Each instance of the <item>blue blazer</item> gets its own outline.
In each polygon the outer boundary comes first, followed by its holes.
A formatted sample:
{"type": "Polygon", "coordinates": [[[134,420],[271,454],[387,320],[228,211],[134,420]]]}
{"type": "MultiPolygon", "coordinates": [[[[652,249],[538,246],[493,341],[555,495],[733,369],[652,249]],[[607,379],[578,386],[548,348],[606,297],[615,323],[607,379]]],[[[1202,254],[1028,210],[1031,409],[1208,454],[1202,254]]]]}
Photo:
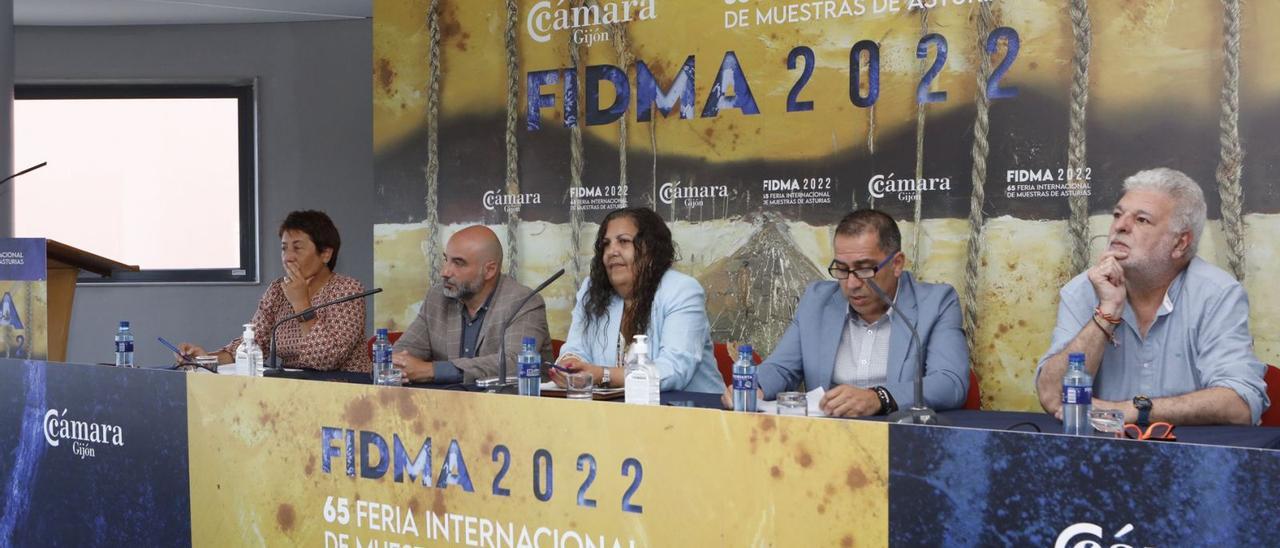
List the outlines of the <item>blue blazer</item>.
{"type": "MultiPolygon", "coordinates": [[[[697,280],[669,268],[663,275],[654,297],[647,333],[651,357],[660,373],[662,391],[678,390],[719,394],[724,392],[723,381],[717,368],[710,336],[710,326],[705,307],[705,292],[697,280]]],[[[623,299],[615,293],[610,301],[606,317],[593,323],[590,331],[586,331],[586,295],[591,282],[588,277],[579,289],[567,338],[561,349],[561,355],[572,353],[595,365],[614,366],[624,304],[623,299]]]]}
{"type": "MultiPolygon", "coordinates": [[[[911,341],[910,331],[903,322],[904,318],[915,321],[925,352],[924,396],[927,404],[936,410],[962,408],[967,395],[969,379],[969,353],[961,321],[961,312],[956,292],[950,285],[916,282],[907,271],[899,279],[891,334],[885,387],[892,395],[899,407],[904,409],[915,404],[913,383],[918,349],[911,341]]],[[[796,389],[802,377],[809,390],[819,387],[832,388],[836,354],[849,311],[849,304],[838,283],[833,281],[820,281],[809,284],[799,304],[794,318],[772,353],[758,368],[758,381],[767,399],[774,399],[778,392],[796,389]]]]}

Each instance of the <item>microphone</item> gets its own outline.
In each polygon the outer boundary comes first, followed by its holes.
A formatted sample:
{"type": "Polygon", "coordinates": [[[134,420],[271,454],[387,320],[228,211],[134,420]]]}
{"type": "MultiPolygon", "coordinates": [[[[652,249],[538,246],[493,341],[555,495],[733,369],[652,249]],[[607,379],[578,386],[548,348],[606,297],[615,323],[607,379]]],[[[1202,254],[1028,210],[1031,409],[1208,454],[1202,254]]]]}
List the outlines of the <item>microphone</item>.
{"type": "Polygon", "coordinates": [[[39,164],[13,174],[0,180],[0,185],[4,184],[10,180],[35,170],[46,166],[48,162],[43,162],[39,164]]]}
{"type": "Polygon", "coordinates": [[[315,318],[315,312],[320,309],[330,306],[354,300],[364,298],[382,291],[382,288],[376,288],[357,294],[351,295],[316,305],[311,306],[304,310],[295,314],[288,316],[280,320],[272,327],[270,335],[270,346],[268,362],[268,367],[272,369],[283,370],[283,366],[277,363],[275,331],[283,324],[289,321],[301,318],[305,321],[309,321],[315,318]]]}
{"type": "MultiPolygon", "coordinates": [[[[923,379],[925,374],[924,367],[924,350],[915,325],[899,310],[897,315],[901,317],[902,323],[906,325],[917,348],[917,367],[914,382],[914,403],[909,409],[900,409],[888,415],[888,422],[894,423],[917,424],[946,425],[950,423],[928,407],[924,400],[923,379]]],[[[871,279],[865,279],[866,284],[888,305],[890,310],[896,310],[893,300],[871,279]]],[[[906,351],[910,352],[910,343],[906,351]]]]}
{"type": "Polygon", "coordinates": [[[510,387],[515,386],[516,382],[507,378],[507,370],[505,349],[506,345],[506,332],[515,317],[527,302],[533,297],[564,274],[566,270],[560,269],[539,285],[518,303],[511,314],[501,325],[499,332],[499,348],[498,355],[499,375],[495,377],[489,377],[477,380],[477,386],[491,392],[498,392],[509,391],[510,387]]]}

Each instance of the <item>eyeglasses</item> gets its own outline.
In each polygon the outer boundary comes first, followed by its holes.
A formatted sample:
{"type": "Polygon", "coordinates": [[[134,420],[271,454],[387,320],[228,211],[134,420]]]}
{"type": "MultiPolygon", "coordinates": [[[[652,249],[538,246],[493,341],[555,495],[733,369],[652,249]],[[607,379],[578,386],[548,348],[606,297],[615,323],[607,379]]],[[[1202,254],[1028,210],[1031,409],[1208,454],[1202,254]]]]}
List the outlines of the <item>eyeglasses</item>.
{"type": "Polygon", "coordinates": [[[1159,441],[1176,441],[1176,437],[1173,433],[1175,426],[1166,422],[1156,422],[1151,424],[1145,429],[1135,424],[1126,424],[1124,427],[1124,436],[1129,439],[1159,441]]]}
{"type": "Polygon", "coordinates": [[[869,267],[850,269],[845,265],[837,260],[833,260],[828,268],[829,275],[838,280],[846,280],[851,274],[859,279],[871,279],[897,255],[900,251],[895,251],[887,256],[883,261],[874,267],[869,267]]]}

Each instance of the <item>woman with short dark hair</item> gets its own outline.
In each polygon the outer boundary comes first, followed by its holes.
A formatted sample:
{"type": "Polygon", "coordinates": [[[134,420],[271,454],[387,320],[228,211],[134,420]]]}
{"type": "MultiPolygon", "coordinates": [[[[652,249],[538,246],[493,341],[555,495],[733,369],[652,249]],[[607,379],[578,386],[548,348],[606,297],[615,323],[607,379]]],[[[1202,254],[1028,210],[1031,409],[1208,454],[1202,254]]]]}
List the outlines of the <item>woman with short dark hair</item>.
{"type": "MultiPolygon", "coordinates": [[[[595,243],[590,275],[578,292],[568,336],[557,362],[569,370],[589,372],[596,383],[616,387],[624,386],[623,357],[635,334],[647,335],[652,359],[661,375],[661,391],[682,390],[720,394],[725,389],[716,368],[705,305],[705,292],[696,279],[671,269],[676,256],[670,229],[658,214],[647,208],[627,208],[611,212],[601,223],[595,243]]],[[[563,378],[553,371],[553,379],[562,384],[563,378]]]]}
{"type": "MultiPolygon", "coordinates": [[[[281,319],[315,305],[366,291],[357,279],[332,272],[336,266],[341,242],[337,228],[325,213],[312,210],[290,212],[277,230],[281,241],[281,259],[286,275],[271,283],[260,300],[252,321],[255,341],[263,350],[266,360],[271,328],[281,319]]],[[[277,357],[284,366],[323,370],[369,371],[371,366],[365,347],[365,303],[360,299],[317,310],[313,318],[290,321],[280,326],[276,333],[277,357]]],[[[241,339],[237,338],[214,353],[220,364],[232,363],[241,339]]],[[[184,343],[178,347],[188,356],[208,355],[200,346],[184,343]]]]}

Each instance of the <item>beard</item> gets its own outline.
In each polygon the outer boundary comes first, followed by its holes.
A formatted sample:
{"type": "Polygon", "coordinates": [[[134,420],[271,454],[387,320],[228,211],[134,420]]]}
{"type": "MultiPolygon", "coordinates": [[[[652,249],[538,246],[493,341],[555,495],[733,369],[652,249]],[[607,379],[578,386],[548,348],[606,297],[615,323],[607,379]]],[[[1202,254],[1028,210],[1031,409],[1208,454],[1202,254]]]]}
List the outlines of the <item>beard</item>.
{"type": "Polygon", "coordinates": [[[1156,283],[1160,283],[1167,278],[1171,278],[1181,269],[1182,263],[1170,257],[1177,243],[1176,241],[1158,243],[1152,248],[1141,254],[1135,254],[1131,248],[1130,256],[1120,263],[1127,279],[1139,286],[1145,286],[1156,283]]]}
{"type": "Polygon", "coordinates": [[[479,291],[481,283],[478,281],[469,284],[450,278],[446,278],[442,288],[443,294],[448,298],[460,300],[465,300],[475,295],[479,291]],[[449,284],[453,285],[452,289],[449,284]]]}

